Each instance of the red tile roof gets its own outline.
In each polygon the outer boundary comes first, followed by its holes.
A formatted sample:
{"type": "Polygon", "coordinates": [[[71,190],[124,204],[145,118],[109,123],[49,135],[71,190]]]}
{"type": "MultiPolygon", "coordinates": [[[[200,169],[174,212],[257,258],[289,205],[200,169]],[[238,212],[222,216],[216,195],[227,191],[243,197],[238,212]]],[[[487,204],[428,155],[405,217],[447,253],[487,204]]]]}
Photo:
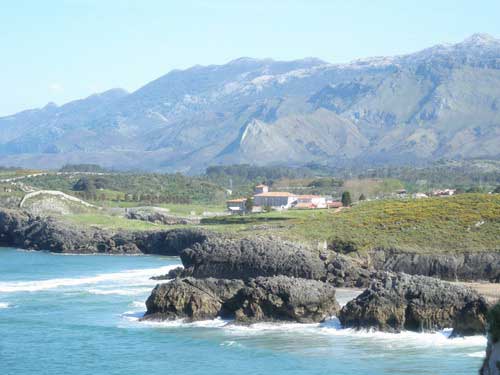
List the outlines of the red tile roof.
{"type": "Polygon", "coordinates": [[[246,201],[246,199],[244,198],[240,198],[238,199],[234,199],[225,201],[228,203],[241,203],[246,201]]]}
{"type": "Polygon", "coordinates": [[[254,195],[257,197],[296,197],[296,195],[288,192],[267,192],[265,193],[261,193],[254,195]]]}

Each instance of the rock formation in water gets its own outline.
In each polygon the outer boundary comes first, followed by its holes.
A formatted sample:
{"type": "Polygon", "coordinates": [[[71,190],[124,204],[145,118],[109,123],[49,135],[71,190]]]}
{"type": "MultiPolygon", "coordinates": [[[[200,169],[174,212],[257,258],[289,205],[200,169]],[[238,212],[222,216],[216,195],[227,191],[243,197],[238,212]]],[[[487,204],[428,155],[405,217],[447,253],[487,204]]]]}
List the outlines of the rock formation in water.
{"type": "Polygon", "coordinates": [[[490,311],[488,315],[488,343],[486,351],[486,356],[484,360],[483,365],[480,371],[480,375],[500,375],[500,303],[497,303],[490,311]]]}
{"type": "Polygon", "coordinates": [[[449,327],[454,327],[453,336],[480,334],[485,333],[487,305],[486,301],[475,292],[468,288],[424,276],[414,276],[403,274],[387,274],[379,279],[373,281],[369,288],[355,299],[342,308],[339,318],[344,327],[363,328],[374,328],[381,331],[398,332],[402,330],[421,331],[429,331],[438,330],[449,327]]]}
{"type": "Polygon", "coordinates": [[[261,277],[247,281],[207,278],[203,279],[187,278],[178,278],[168,283],[156,286],[146,303],[148,309],[143,319],[150,320],[160,320],[184,318],[190,320],[212,319],[218,316],[235,318],[237,322],[250,322],[282,320],[300,322],[318,322],[338,313],[339,306],[335,298],[335,290],[332,285],[318,281],[279,276],[275,277],[261,277]]]}
{"type": "Polygon", "coordinates": [[[181,252],[181,258],[185,268],[191,271],[193,276],[198,278],[209,277],[247,279],[262,276],[270,276],[283,275],[308,279],[314,279],[318,280],[326,276],[325,266],[319,255],[302,245],[273,238],[256,237],[249,239],[235,239],[211,237],[208,241],[194,243],[192,247],[186,249],[181,252]]]}
{"type": "Polygon", "coordinates": [[[274,277],[260,277],[250,280],[227,304],[229,310],[234,311],[236,321],[243,322],[252,322],[266,320],[277,320],[294,321],[303,323],[318,322],[338,313],[339,307],[335,297],[335,290],[332,285],[319,281],[294,278],[282,276],[274,277]]]}
{"type": "Polygon", "coordinates": [[[168,283],[158,285],[153,289],[152,293],[146,302],[147,312],[144,318],[151,320],[160,320],[184,318],[191,320],[201,320],[212,319],[218,316],[224,316],[228,314],[224,309],[224,303],[236,294],[240,289],[244,287],[244,283],[239,280],[231,280],[208,278],[204,279],[186,278],[178,278],[168,283]]]}

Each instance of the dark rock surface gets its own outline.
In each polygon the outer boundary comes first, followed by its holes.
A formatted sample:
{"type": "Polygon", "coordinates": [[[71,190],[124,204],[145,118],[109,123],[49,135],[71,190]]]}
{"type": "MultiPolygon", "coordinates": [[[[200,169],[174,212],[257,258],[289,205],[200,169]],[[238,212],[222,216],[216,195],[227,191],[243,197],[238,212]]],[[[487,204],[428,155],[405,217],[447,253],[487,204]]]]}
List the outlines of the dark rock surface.
{"type": "Polygon", "coordinates": [[[227,317],[235,317],[236,321],[245,323],[263,321],[272,321],[281,320],[301,322],[319,322],[338,312],[339,306],[335,298],[335,290],[332,285],[318,281],[280,276],[267,278],[261,277],[247,281],[207,278],[203,279],[187,278],[178,278],[168,283],[156,286],[146,303],[148,309],[143,319],[150,320],[160,320],[184,318],[190,320],[212,319],[218,316],[227,317]]]}
{"type": "Polygon", "coordinates": [[[335,290],[333,286],[324,282],[281,276],[267,278],[261,277],[250,280],[245,287],[238,292],[236,296],[227,303],[228,310],[234,311],[236,320],[240,322],[250,322],[276,320],[283,321],[294,321],[302,323],[319,322],[333,315],[337,314],[340,308],[335,297],[335,290]]]}
{"type": "Polygon", "coordinates": [[[427,254],[404,252],[393,250],[376,250],[369,253],[371,267],[376,269],[397,272],[401,272],[409,274],[429,276],[452,281],[460,280],[465,281],[485,280],[493,282],[500,282],[500,251],[469,253],[443,254],[427,254]]]}
{"type": "Polygon", "coordinates": [[[181,258],[185,268],[191,269],[193,276],[199,278],[208,277],[246,279],[262,276],[270,276],[283,275],[308,279],[320,279],[326,276],[325,265],[318,255],[301,245],[271,238],[233,239],[212,237],[203,243],[198,242],[181,252],[181,258]]]}
{"type": "Polygon", "coordinates": [[[377,272],[372,268],[370,268],[361,260],[333,252],[322,254],[322,258],[325,259],[326,273],[327,271],[326,281],[338,287],[364,288],[368,287],[375,276],[377,272]]]}
{"type": "Polygon", "coordinates": [[[143,319],[150,320],[160,320],[184,318],[191,320],[201,320],[212,319],[218,316],[224,316],[228,314],[224,309],[224,302],[233,297],[240,289],[244,287],[244,283],[239,280],[228,280],[208,278],[206,279],[182,278],[178,278],[168,283],[158,285],[153,289],[152,293],[146,302],[147,311],[143,319]]]}
{"type": "Polygon", "coordinates": [[[488,318],[488,342],[486,350],[486,355],[479,373],[482,375],[500,375],[500,301],[489,311],[488,318]]]}
{"type": "Polygon", "coordinates": [[[176,267],[168,272],[167,274],[156,276],[151,277],[152,280],[172,280],[177,278],[183,276],[184,270],[184,268],[182,267],[176,267]]]}
{"type": "Polygon", "coordinates": [[[161,224],[168,225],[175,225],[200,224],[200,218],[196,217],[185,217],[171,214],[169,210],[157,207],[137,207],[135,208],[128,208],[125,213],[125,217],[129,219],[145,221],[161,224]]]}
{"type": "Polygon", "coordinates": [[[207,234],[200,230],[188,228],[149,232],[128,232],[122,231],[114,232],[93,228],[87,228],[70,224],[66,222],[61,222],[53,218],[41,218],[22,211],[0,209],[0,245],[33,250],[47,250],[52,252],[71,253],[147,254],[179,255],[180,251],[198,241],[203,241],[207,238],[207,234]]]}
{"type": "Polygon", "coordinates": [[[362,294],[342,308],[339,318],[344,327],[363,328],[373,328],[384,331],[397,332],[402,330],[421,331],[427,330],[431,331],[451,327],[455,327],[454,335],[483,334],[485,330],[486,310],[486,301],[475,292],[468,288],[424,276],[414,276],[403,274],[392,274],[388,273],[376,280],[362,294]]]}

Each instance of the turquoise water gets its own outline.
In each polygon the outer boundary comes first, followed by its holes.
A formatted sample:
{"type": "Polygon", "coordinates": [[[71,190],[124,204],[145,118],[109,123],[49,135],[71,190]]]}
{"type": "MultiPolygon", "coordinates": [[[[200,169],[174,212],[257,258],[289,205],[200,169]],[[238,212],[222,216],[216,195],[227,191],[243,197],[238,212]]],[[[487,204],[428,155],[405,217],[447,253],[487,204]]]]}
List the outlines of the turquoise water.
{"type": "MultiPolygon", "coordinates": [[[[12,375],[37,374],[104,374],[109,375],[174,374],[289,374],[475,374],[480,366],[486,342],[483,337],[447,340],[446,333],[427,334],[407,333],[397,334],[363,333],[340,329],[335,319],[320,325],[282,324],[259,324],[248,327],[238,327],[220,320],[187,324],[180,322],[149,324],[138,322],[138,317],[145,311],[144,302],[155,283],[149,280],[150,276],[165,273],[169,268],[179,264],[179,259],[159,257],[93,256],[72,256],[56,255],[43,252],[28,252],[0,248],[0,374],[12,375]]],[[[352,296],[352,292],[339,291],[339,301],[344,301],[352,296]]]]}

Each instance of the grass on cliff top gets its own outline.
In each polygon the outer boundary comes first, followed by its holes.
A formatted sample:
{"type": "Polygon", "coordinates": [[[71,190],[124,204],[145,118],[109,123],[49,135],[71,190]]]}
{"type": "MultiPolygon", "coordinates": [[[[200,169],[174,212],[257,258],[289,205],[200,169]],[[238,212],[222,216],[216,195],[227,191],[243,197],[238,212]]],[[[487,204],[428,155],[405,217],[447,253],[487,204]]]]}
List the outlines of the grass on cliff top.
{"type": "MultiPolygon", "coordinates": [[[[205,218],[199,227],[215,232],[232,234],[236,236],[275,235],[285,239],[317,245],[334,239],[352,243],[359,252],[375,248],[395,248],[399,250],[426,253],[437,252],[500,251],[500,194],[463,194],[458,196],[415,200],[384,200],[365,202],[339,212],[332,210],[295,210],[238,216],[229,216],[205,218]]],[[[170,229],[187,226],[179,225],[173,226],[161,225],[99,213],[66,216],[67,220],[80,225],[93,226],[114,230],[143,230],[170,229]]]]}
{"type": "Polygon", "coordinates": [[[223,217],[203,220],[204,226],[215,231],[230,232],[243,235],[254,234],[276,234],[283,238],[316,244],[323,241],[329,241],[335,238],[354,243],[357,249],[361,251],[376,248],[395,248],[406,251],[431,252],[455,252],[495,250],[500,252],[500,195],[472,194],[464,194],[459,196],[422,199],[418,200],[388,200],[364,202],[354,207],[337,212],[330,210],[314,210],[275,212],[242,216],[223,217]]]}
{"type": "Polygon", "coordinates": [[[71,223],[84,226],[96,227],[98,228],[112,230],[128,230],[133,231],[156,230],[160,229],[173,228],[172,226],[166,226],[138,220],[130,220],[123,217],[101,214],[95,213],[97,214],[86,214],[70,215],[62,217],[63,220],[67,220],[71,223]]]}

